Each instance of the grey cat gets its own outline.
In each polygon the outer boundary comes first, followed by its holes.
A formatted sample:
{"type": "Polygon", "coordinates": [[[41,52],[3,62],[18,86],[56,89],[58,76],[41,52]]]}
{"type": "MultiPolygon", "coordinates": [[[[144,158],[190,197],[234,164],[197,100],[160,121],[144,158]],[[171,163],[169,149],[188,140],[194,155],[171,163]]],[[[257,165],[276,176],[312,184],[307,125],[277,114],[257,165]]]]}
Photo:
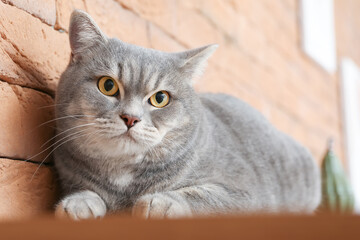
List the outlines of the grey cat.
{"type": "Polygon", "coordinates": [[[131,210],[133,215],[148,218],[165,218],[228,214],[271,213],[285,212],[296,213],[312,213],[320,202],[320,180],[319,171],[308,151],[291,138],[275,129],[262,115],[241,100],[222,94],[197,94],[192,87],[192,80],[201,73],[207,59],[216,49],[218,45],[211,45],[179,53],[168,53],[144,48],[106,37],[87,13],[76,10],[72,14],[69,32],[72,54],[70,62],[59,82],[56,99],[57,135],[55,154],[55,163],[65,195],[58,205],[55,213],[77,219],[101,217],[108,213],[131,210]]]}

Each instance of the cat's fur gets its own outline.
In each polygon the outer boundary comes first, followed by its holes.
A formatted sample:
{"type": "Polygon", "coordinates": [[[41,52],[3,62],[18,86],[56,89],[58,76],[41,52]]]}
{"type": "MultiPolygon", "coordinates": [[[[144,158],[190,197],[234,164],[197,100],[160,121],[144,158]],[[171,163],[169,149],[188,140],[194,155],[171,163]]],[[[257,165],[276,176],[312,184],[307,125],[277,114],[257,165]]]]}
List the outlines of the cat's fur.
{"type": "Polygon", "coordinates": [[[277,130],[259,113],[241,100],[222,94],[196,94],[191,85],[191,81],[202,69],[208,57],[216,50],[216,44],[180,53],[166,53],[136,46],[106,37],[86,13],[76,10],[72,15],[69,33],[72,52],[71,60],[59,83],[56,100],[57,134],[58,147],[55,152],[55,163],[66,195],[57,206],[57,214],[66,214],[75,219],[103,216],[107,213],[130,209],[134,215],[145,217],[174,217],[204,215],[264,212],[270,213],[283,212],[309,213],[315,210],[320,201],[320,181],[318,169],[308,151],[291,138],[277,130]],[[111,76],[120,83],[120,94],[116,97],[105,96],[97,89],[97,80],[102,76],[111,76]],[[148,103],[148,97],[160,90],[168,91],[171,96],[170,104],[159,110],[148,103]],[[138,117],[142,120],[128,130],[120,114],[126,114],[138,117]]]}

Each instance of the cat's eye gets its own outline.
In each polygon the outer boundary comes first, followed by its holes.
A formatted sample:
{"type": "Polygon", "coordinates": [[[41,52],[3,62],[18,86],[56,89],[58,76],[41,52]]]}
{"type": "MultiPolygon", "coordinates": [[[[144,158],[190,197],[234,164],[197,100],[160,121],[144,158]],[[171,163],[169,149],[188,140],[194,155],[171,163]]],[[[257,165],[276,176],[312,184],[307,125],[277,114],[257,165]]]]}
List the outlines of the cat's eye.
{"type": "Polygon", "coordinates": [[[106,76],[102,77],[98,80],[98,87],[101,93],[108,96],[116,96],[119,92],[119,88],[117,83],[113,78],[106,76]]]}
{"type": "Polygon", "coordinates": [[[170,96],[168,92],[164,91],[158,91],[149,98],[148,102],[155,107],[160,108],[164,107],[168,104],[170,100],[170,96]]]}

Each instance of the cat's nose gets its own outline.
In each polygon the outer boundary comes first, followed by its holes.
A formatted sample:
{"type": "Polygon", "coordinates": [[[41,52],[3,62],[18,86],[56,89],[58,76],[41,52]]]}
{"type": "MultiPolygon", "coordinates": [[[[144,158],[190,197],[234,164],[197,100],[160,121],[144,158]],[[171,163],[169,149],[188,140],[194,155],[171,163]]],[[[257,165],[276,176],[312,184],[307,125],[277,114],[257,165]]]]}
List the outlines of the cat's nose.
{"type": "Polygon", "coordinates": [[[135,125],[137,123],[141,121],[139,118],[132,116],[126,115],[122,115],[120,116],[121,118],[124,122],[128,128],[129,129],[135,125]]]}

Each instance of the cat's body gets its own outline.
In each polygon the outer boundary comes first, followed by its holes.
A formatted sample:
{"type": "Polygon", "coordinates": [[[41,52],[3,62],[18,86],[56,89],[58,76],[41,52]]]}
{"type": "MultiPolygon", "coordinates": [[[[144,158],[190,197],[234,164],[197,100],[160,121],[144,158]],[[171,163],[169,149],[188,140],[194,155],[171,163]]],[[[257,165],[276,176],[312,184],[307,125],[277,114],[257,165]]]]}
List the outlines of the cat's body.
{"type": "Polygon", "coordinates": [[[145,217],[171,217],[236,213],[273,212],[313,212],[320,202],[320,182],[319,171],[308,151],[284,134],[277,130],[255,110],[245,103],[230,96],[217,94],[196,95],[189,82],[215,48],[210,46],[184,53],[170,54],[141,48],[112,39],[107,39],[85,13],[79,12],[73,14],[71,27],[73,59],[60,80],[57,98],[58,133],[63,134],[70,129],[81,130],[66,138],[58,137],[59,147],[55,153],[55,161],[66,196],[58,206],[58,212],[65,212],[74,219],[102,216],[107,212],[131,209],[134,215],[145,217]],[[96,86],[97,79],[104,75],[112,77],[121,83],[119,95],[103,96],[96,86]],[[153,92],[169,91],[171,99],[165,107],[155,108],[147,101],[153,92]],[[136,117],[135,124],[129,127],[122,114],[136,117]],[[81,31],[81,26],[87,27],[86,33],[81,31]]]}

